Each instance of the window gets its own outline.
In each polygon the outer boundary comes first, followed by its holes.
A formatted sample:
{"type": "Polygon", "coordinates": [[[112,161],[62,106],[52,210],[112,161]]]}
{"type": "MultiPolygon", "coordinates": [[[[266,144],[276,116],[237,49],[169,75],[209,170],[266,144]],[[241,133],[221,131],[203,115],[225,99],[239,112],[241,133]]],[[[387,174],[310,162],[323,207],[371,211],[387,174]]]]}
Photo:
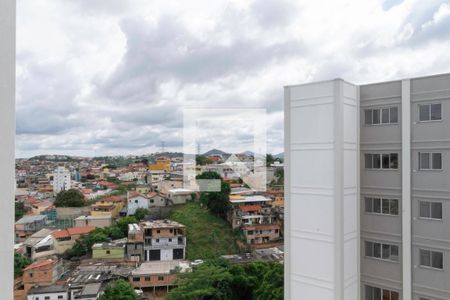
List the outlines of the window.
{"type": "Polygon", "coordinates": [[[365,197],[365,211],[368,213],[372,213],[388,215],[398,215],[399,213],[399,209],[398,207],[399,203],[398,199],[392,199],[365,197]]]}
{"type": "Polygon", "coordinates": [[[421,218],[436,219],[442,219],[442,203],[440,202],[420,201],[419,202],[419,215],[421,218]]]}
{"type": "Polygon", "coordinates": [[[442,168],[442,154],[440,153],[428,153],[420,152],[419,155],[419,169],[422,170],[441,170],[442,168]]]}
{"type": "Polygon", "coordinates": [[[366,285],[365,288],[365,300],[399,300],[399,294],[398,292],[371,286],[366,285]]]}
{"type": "Polygon", "coordinates": [[[157,230],[157,233],[160,233],[160,230],[157,230]]]}
{"type": "Polygon", "coordinates": [[[148,276],[146,276],[145,279],[145,281],[150,281],[152,279],[148,276]]]}
{"type": "Polygon", "coordinates": [[[365,256],[380,259],[394,261],[398,261],[399,257],[399,249],[397,245],[386,244],[377,242],[365,241],[365,256]]]}
{"type": "Polygon", "coordinates": [[[439,269],[443,269],[443,252],[432,251],[430,250],[420,249],[420,265],[423,266],[439,269]]]}
{"type": "Polygon", "coordinates": [[[398,154],[396,153],[385,153],[381,154],[375,153],[377,154],[365,154],[365,168],[368,169],[398,169],[398,154]]]}
{"type": "Polygon", "coordinates": [[[436,104],[429,104],[419,105],[419,120],[422,121],[432,121],[441,120],[442,118],[442,108],[440,103],[436,104]]]}
{"type": "Polygon", "coordinates": [[[163,281],[164,279],[164,277],[162,276],[158,276],[158,281],[163,281]]]}
{"type": "Polygon", "coordinates": [[[140,277],[133,277],[133,281],[136,282],[140,281],[140,277]]]}
{"type": "Polygon", "coordinates": [[[58,295],[58,298],[56,299],[63,299],[63,295],[58,295]]]}
{"type": "Polygon", "coordinates": [[[106,254],[110,254],[110,250],[106,250],[106,254]]]}
{"type": "Polygon", "coordinates": [[[150,203],[154,203],[154,199],[150,199],[150,203]]]}
{"type": "Polygon", "coordinates": [[[44,300],[50,300],[50,296],[46,296],[45,295],[44,300]]]}
{"type": "Polygon", "coordinates": [[[156,239],[156,243],[159,243],[159,239],[156,239]]]}
{"type": "Polygon", "coordinates": [[[172,242],[172,238],[169,238],[168,241],[171,242],[172,242]]]}
{"type": "Polygon", "coordinates": [[[367,109],[364,111],[365,119],[365,124],[368,125],[392,124],[398,123],[398,108],[396,107],[387,107],[389,108],[373,109],[367,109]]]}

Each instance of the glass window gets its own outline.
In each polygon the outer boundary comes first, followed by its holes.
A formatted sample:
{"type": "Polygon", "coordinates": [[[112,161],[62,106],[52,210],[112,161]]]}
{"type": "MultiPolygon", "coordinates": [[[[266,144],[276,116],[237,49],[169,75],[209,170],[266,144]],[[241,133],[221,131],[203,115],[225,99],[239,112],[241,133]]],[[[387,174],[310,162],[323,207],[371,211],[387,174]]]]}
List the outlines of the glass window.
{"type": "Polygon", "coordinates": [[[373,212],[372,203],[372,198],[368,197],[365,197],[365,211],[368,212],[373,212]]]}
{"type": "Polygon", "coordinates": [[[440,153],[432,153],[432,168],[435,169],[442,169],[442,154],[440,153]]]}
{"type": "Polygon", "coordinates": [[[398,246],[394,245],[391,245],[391,259],[397,261],[398,261],[399,254],[399,250],[398,246]]]}
{"type": "Polygon", "coordinates": [[[438,219],[442,219],[442,203],[436,202],[432,202],[431,205],[431,218],[438,219]]]}
{"type": "Polygon", "coordinates": [[[399,211],[398,204],[398,200],[394,199],[391,199],[390,202],[390,214],[394,215],[398,215],[399,211]]]}
{"type": "Polygon", "coordinates": [[[423,201],[419,201],[420,205],[419,203],[420,209],[419,208],[420,213],[420,217],[426,218],[430,218],[430,202],[423,201]]]}
{"type": "Polygon", "coordinates": [[[388,290],[383,290],[383,296],[382,300],[390,300],[390,291],[388,290]]]}
{"type": "Polygon", "coordinates": [[[390,168],[393,169],[397,169],[398,167],[398,154],[396,153],[391,153],[390,156],[390,168]]]}
{"type": "Polygon", "coordinates": [[[430,153],[419,153],[419,169],[430,169],[430,153]]]}
{"type": "Polygon", "coordinates": [[[372,299],[377,300],[381,300],[381,296],[382,292],[381,288],[374,288],[374,292],[373,296],[374,298],[372,299]]]}
{"type": "Polygon", "coordinates": [[[441,104],[431,104],[431,120],[441,120],[441,104]]]}
{"type": "Polygon", "coordinates": [[[390,110],[390,123],[397,123],[398,121],[398,108],[396,107],[391,107],[390,110]]]}
{"type": "Polygon", "coordinates": [[[381,120],[382,118],[382,123],[384,124],[388,124],[390,121],[389,114],[389,110],[387,107],[386,109],[382,109],[381,112],[382,117],[381,120]]]}
{"type": "Polygon", "coordinates": [[[371,242],[366,241],[365,244],[365,255],[369,257],[372,257],[373,255],[373,243],[371,242]]]}
{"type": "Polygon", "coordinates": [[[443,269],[443,254],[442,252],[438,252],[432,251],[431,253],[431,257],[432,265],[430,265],[434,268],[443,269]]]}
{"type": "Polygon", "coordinates": [[[380,154],[373,154],[373,168],[378,169],[381,167],[381,161],[380,161],[381,159],[380,154]]]}
{"type": "Polygon", "coordinates": [[[386,244],[382,244],[382,258],[385,259],[389,259],[390,255],[390,245],[386,244]]]}
{"type": "Polygon", "coordinates": [[[399,300],[399,293],[394,291],[391,291],[391,296],[390,300],[399,300]]]}
{"type": "Polygon", "coordinates": [[[419,117],[420,121],[429,121],[430,119],[430,106],[428,105],[419,105],[419,117]]]}
{"type": "Polygon", "coordinates": [[[390,155],[388,154],[382,154],[382,168],[384,169],[388,169],[390,164],[390,155]]]}
{"type": "Polygon", "coordinates": [[[365,154],[365,167],[369,169],[373,168],[373,164],[372,163],[373,161],[372,154],[365,154]]]}
{"type": "Polygon", "coordinates": [[[373,244],[374,248],[373,253],[373,257],[380,258],[381,258],[381,244],[379,243],[375,243],[373,244]]]}
{"type": "Polygon", "coordinates": [[[425,266],[431,266],[431,254],[429,250],[425,250],[421,249],[420,252],[420,265],[425,266]]]}
{"type": "Polygon", "coordinates": [[[373,198],[373,212],[376,213],[381,213],[381,199],[379,198],[373,198]]]}
{"type": "Polygon", "coordinates": [[[369,286],[366,285],[365,288],[365,300],[373,300],[373,287],[369,286]]]}
{"type": "Polygon", "coordinates": [[[380,111],[377,109],[375,109],[371,112],[373,112],[373,120],[372,118],[373,124],[380,124],[380,111]]]}
{"type": "Polygon", "coordinates": [[[365,112],[365,124],[367,125],[371,125],[372,123],[372,110],[368,109],[366,109],[365,112]]]}
{"type": "Polygon", "coordinates": [[[382,199],[382,213],[385,214],[389,214],[389,208],[390,210],[389,205],[390,207],[389,203],[389,199],[382,199]]]}

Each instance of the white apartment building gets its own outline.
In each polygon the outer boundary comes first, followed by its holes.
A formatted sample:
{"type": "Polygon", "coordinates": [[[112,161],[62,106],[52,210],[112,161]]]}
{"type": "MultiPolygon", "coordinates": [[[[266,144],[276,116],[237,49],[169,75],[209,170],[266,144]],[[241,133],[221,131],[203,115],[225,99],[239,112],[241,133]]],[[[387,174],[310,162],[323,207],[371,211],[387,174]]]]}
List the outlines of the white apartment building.
{"type": "Polygon", "coordinates": [[[450,74],[439,75],[362,85],[355,85],[340,79],[285,87],[285,258],[285,299],[298,299],[431,300],[450,299],[450,123],[450,74]]]}
{"type": "Polygon", "coordinates": [[[54,194],[57,194],[62,191],[69,190],[71,187],[71,176],[70,172],[64,167],[60,166],[54,171],[53,178],[53,188],[54,194]]]}

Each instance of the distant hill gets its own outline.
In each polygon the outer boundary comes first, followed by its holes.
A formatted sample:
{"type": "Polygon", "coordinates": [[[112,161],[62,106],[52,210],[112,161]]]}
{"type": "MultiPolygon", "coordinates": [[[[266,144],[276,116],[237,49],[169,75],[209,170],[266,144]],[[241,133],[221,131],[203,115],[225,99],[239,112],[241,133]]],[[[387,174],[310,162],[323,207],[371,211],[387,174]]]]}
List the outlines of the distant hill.
{"type": "Polygon", "coordinates": [[[280,153],[272,156],[275,158],[279,158],[284,159],[284,152],[280,153]]]}
{"type": "Polygon", "coordinates": [[[244,155],[249,156],[254,156],[254,152],[250,151],[249,152],[248,150],[243,152],[240,154],[244,155]]]}
{"type": "Polygon", "coordinates": [[[208,151],[203,154],[203,155],[207,156],[214,155],[226,155],[227,153],[221,150],[217,149],[212,149],[208,151]]]}

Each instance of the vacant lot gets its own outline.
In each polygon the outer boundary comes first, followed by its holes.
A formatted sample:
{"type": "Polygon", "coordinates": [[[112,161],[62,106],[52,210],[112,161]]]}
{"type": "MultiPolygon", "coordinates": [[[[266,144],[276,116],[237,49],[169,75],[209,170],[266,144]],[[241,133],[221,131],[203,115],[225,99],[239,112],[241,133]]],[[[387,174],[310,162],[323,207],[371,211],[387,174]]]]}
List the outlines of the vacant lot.
{"type": "Polygon", "coordinates": [[[194,202],[190,202],[184,205],[174,207],[169,218],[185,225],[187,230],[187,259],[191,260],[215,258],[221,255],[238,253],[236,242],[230,225],[224,220],[211,214],[207,209],[201,208],[199,204],[194,202]]]}

